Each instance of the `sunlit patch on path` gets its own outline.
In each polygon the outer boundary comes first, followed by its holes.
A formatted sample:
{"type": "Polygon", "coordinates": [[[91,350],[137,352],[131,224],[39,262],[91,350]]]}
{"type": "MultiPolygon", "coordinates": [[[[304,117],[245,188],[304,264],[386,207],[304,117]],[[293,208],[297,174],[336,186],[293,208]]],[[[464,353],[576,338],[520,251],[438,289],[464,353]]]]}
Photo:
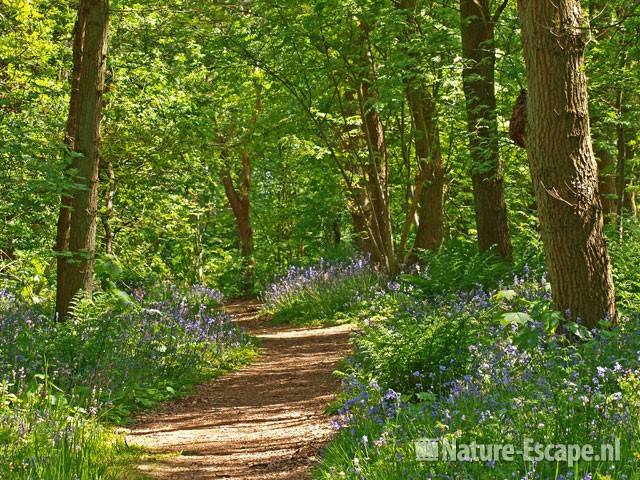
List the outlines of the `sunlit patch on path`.
{"type": "Polygon", "coordinates": [[[276,479],[303,480],[309,478],[310,469],[331,432],[330,420],[324,415],[324,409],[338,390],[338,384],[332,373],[348,352],[349,326],[307,329],[267,326],[257,319],[258,303],[250,301],[227,305],[227,310],[239,324],[261,339],[261,355],[252,365],[200,387],[195,395],[165,405],[161,410],[140,418],[127,437],[128,443],[142,446],[156,453],[170,453],[140,467],[145,474],[157,479],[276,479]]]}

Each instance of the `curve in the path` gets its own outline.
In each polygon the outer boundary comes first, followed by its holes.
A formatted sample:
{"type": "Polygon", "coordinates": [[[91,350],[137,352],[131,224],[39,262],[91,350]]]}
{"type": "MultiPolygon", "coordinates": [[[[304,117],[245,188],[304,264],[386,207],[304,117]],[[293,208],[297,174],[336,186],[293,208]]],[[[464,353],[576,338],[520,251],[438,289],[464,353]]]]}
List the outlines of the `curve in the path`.
{"type": "Polygon", "coordinates": [[[332,373],[349,351],[349,326],[311,329],[300,329],[266,326],[257,319],[259,304],[246,301],[227,306],[227,310],[239,324],[261,339],[261,354],[255,363],[200,387],[195,395],[169,403],[160,410],[139,418],[127,437],[128,443],[143,446],[153,453],[169,453],[139,467],[146,474],[156,479],[301,480],[310,478],[310,469],[317,460],[320,448],[327,440],[331,432],[330,421],[323,412],[339,387],[332,373]]]}

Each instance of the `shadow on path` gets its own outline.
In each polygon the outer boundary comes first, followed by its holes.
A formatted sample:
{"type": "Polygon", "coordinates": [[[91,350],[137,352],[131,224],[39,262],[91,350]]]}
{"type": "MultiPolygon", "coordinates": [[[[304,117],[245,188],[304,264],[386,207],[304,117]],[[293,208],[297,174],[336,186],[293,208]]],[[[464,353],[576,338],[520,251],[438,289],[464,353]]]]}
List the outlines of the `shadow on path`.
{"type": "Polygon", "coordinates": [[[310,469],[317,460],[321,446],[326,442],[331,432],[329,419],[322,413],[340,386],[332,373],[349,351],[349,326],[307,329],[268,325],[258,319],[259,303],[244,300],[225,307],[237,323],[262,340],[260,356],[253,364],[200,387],[195,395],[166,404],[160,409],[139,418],[127,437],[128,443],[142,446],[155,453],[176,453],[140,466],[141,471],[156,479],[302,480],[310,478],[310,469]]]}

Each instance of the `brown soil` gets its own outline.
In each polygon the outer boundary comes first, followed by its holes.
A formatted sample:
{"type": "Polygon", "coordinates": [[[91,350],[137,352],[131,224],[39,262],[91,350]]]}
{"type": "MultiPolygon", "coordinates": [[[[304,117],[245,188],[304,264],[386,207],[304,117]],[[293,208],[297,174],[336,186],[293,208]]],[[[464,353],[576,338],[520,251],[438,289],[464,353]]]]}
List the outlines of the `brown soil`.
{"type": "Polygon", "coordinates": [[[331,433],[330,419],[323,412],[338,389],[338,383],[332,373],[348,352],[349,326],[312,329],[299,329],[271,326],[257,319],[259,304],[254,301],[243,301],[227,306],[227,310],[237,322],[261,340],[261,354],[254,364],[200,387],[195,395],[168,403],[159,410],[139,418],[127,437],[127,443],[138,445],[163,456],[153,455],[151,460],[139,467],[144,474],[156,479],[302,480],[310,478],[310,470],[318,458],[320,449],[331,433]]]}

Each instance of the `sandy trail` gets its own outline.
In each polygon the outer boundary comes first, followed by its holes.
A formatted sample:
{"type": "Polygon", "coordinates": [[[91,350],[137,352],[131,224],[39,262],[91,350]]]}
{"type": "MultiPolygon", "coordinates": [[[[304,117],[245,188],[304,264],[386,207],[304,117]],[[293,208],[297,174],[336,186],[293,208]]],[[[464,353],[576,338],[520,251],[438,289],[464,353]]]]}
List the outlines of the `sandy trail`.
{"type": "Polygon", "coordinates": [[[302,480],[310,478],[310,469],[317,460],[321,446],[326,442],[331,432],[330,422],[323,410],[338,390],[338,382],[331,374],[349,351],[348,339],[350,328],[346,326],[312,329],[267,326],[256,319],[259,305],[254,301],[243,301],[226,306],[236,322],[261,339],[261,356],[251,365],[200,387],[195,395],[166,404],[160,409],[139,418],[127,438],[128,443],[142,446],[155,453],[173,453],[140,466],[140,470],[150,477],[159,479],[302,480]]]}

